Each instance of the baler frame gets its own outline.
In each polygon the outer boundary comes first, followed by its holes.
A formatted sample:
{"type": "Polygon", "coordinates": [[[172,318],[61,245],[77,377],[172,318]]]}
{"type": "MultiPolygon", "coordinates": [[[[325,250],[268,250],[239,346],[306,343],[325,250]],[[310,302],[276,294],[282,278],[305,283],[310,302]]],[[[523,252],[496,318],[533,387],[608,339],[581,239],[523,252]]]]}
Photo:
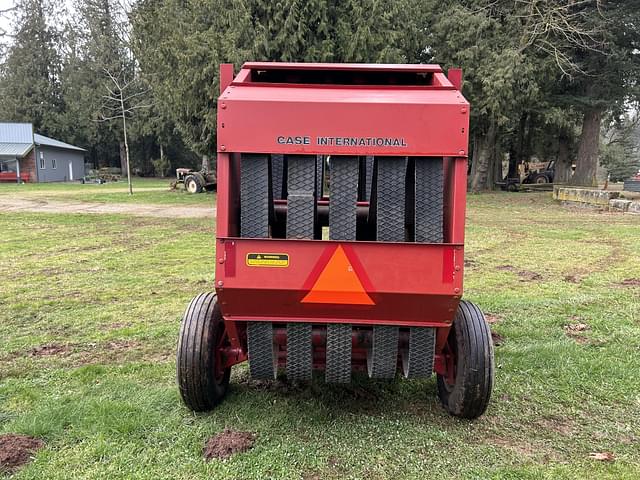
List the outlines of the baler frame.
{"type": "MultiPolygon", "coordinates": [[[[272,375],[268,355],[273,356],[273,376],[279,365],[295,378],[310,378],[311,370],[329,369],[329,344],[338,332],[349,353],[351,370],[375,372],[377,367],[387,379],[401,367],[407,376],[429,376],[432,370],[438,374],[440,398],[451,413],[468,417],[478,416],[486,409],[493,379],[493,351],[484,316],[474,305],[461,301],[463,287],[464,241],[469,105],[460,92],[462,72],[453,68],[446,77],[438,65],[392,65],[261,63],[245,63],[234,80],[232,65],[221,64],[218,107],[216,297],[196,297],[185,314],[179,357],[178,375],[184,400],[193,408],[198,409],[188,383],[194,380],[182,353],[189,323],[213,322],[225,331],[208,347],[215,352],[213,382],[228,378],[229,367],[250,359],[251,375],[268,378],[272,375]],[[332,169],[365,169],[365,155],[375,167],[367,182],[367,193],[350,208],[354,224],[346,238],[322,239],[321,227],[330,222],[333,195],[323,196],[317,168],[321,171],[329,155],[332,169]],[[458,345],[468,322],[476,324],[478,348],[484,349],[483,399],[460,412],[449,398],[456,395],[460,367],[458,345]],[[412,218],[416,220],[419,168],[441,165],[442,185],[440,236],[437,241],[421,241],[404,199],[411,198],[412,218]],[[416,186],[412,196],[403,190],[401,229],[382,239],[380,230],[382,182],[393,168],[416,186]],[[289,201],[278,198],[273,190],[285,191],[281,184],[274,184],[276,157],[289,158],[289,173],[313,160],[316,178],[312,196],[289,185],[289,201]],[[268,224],[259,234],[247,233],[252,225],[240,212],[266,187],[254,187],[261,177],[241,177],[254,164],[268,181],[268,201],[259,205],[268,224]],[[292,238],[288,219],[292,208],[305,208],[314,215],[310,233],[292,238]],[[381,338],[396,345],[385,365],[376,365],[375,349],[381,338]],[[308,347],[290,339],[296,336],[310,343],[308,347]],[[419,363],[416,356],[427,354],[426,366],[419,363]],[[375,115],[387,116],[381,126],[376,124],[375,115]],[[251,360],[251,349],[262,363],[251,360]],[[343,267],[350,273],[331,273],[343,267]],[[328,124],[332,112],[340,114],[328,124]]],[[[335,378],[346,379],[344,372],[335,378]]]]}

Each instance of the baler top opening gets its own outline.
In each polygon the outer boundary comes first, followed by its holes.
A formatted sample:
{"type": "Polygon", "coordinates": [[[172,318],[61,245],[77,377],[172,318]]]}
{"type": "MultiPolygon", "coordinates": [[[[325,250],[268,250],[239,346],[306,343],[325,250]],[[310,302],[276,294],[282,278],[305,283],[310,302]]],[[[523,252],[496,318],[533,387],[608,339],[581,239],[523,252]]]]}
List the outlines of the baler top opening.
{"type": "Polygon", "coordinates": [[[290,63],[250,62],[244,64],[240,73],[233,81],[233,85],[272,86],[296,86],[359,87],[372,87],[385,89],[402,87],[406,88],[455,89],[454,85],[448,80],[438,65],[382,65],[360,64],[312,64],[290,63]]]}
{"type": "Polygon", "coordinates": [[[417,85],[429,86],[433,84],[433,72],[381,71],[356,71],[334,70],[278,69],[270,70],[258,69],[251,71],[251,81],[255,83],[315,84],[348,86],[355,85],[369,85],[373,86],[394,85],[417,85]]]}

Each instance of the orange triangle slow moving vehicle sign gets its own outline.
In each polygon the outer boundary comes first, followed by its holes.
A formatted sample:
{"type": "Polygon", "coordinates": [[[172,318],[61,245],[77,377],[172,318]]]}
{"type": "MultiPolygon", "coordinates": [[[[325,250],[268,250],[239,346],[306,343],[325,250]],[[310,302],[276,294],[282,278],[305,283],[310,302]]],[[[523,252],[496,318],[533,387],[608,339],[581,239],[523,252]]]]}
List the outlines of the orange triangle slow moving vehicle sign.
{"type": "Polygon", "coordinates": [[[343,248],[339,245],[334,252],[311,289],[300,302],[304,303],[344,304],[357,305],[374,305],[373,301],[366,291],[360,279],[354,270],[343,248]]]}

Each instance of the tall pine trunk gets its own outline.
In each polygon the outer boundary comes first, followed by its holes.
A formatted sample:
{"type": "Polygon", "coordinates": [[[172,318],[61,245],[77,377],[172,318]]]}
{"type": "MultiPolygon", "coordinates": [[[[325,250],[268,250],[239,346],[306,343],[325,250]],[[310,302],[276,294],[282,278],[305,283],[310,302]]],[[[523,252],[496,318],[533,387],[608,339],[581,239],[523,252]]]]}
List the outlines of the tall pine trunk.
{"type": "Polygon", "coordinates": [[[486,134],[481,134],[476,137],[475,144],[471,176],[470,189],[473,192],[492,189],[493,185],[494,177],[496,173],[495,158],[496,126],[492,121],[486,134]]]}
{"type": "Polygon", "coordinates": [[[567,135],[561,133],[558,138],[558,150],[557,159],[555,163],[554,183],[568,183],[571,176],[571,162],[569,156],[569,139],[567,135]]]}
{"type": "Polygon", "coordinates": [[[584,114],[581,134],[579,141],[575,172],[569,184],[580,186],[597,186],[596,174],[598,163],[599,144],[602,115],[602,109],[598,108],[588,109],[584,114]]]}

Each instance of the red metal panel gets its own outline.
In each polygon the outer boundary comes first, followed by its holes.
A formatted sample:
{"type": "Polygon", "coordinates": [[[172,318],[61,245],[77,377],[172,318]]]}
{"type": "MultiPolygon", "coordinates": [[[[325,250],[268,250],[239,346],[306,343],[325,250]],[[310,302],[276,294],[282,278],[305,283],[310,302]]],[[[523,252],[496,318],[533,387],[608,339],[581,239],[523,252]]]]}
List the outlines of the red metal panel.
{"type": "Polygon", "coordinates": [[[226,276],[227,266],[218,269],[217,286],[220,294],[222,311],[226,319],[242,320],[307,321],[366,323],[396,323],[403,325],[445,324],[451,320],[458,301],[456,290],[461,288],[463,278],[455,273],[455,245],[395,243],[270,240],[254,239],[222,239],[218,238],[218,252],[229,251],[226,243],[232,243],[235,254],[223,257],[224,263],[235,261],[235,276],[226,276]],[[312,285],[314,277],[339,244],[349,251],[349,257],[375,305],[358,305],[301,303],[312,285]],[[289,265],[285,268],[249,267],[245,261],[248,253],[285,253],[289,255],[289,265]]]}
{"type": "Polygon", "coordinates": [[[448,70],[448,78],[449,80],[457,90],[461,90],[462,86],[462,69],[458,68],[452,68],[448,70]]]}
{"type": "Polygon", "coordinates": [[[308,63],[286,62],[246,62],[241,69],[261,69],[265,70],[269,69],[273,70],[282,69],[313,70],[338,70],[361,71],[391,71],[422,72],[426,73],[433,72],[442,72],[441,66],[434,64],[377,64],[355,63],[308,63]]]}
{"type": "Polygon", "coordinates": [[[226,64],[220,64],[220,75],[219,80],[220,94],[222,94],[226,88],[230,85],[233,80],[233,64],[224,63],[226,64]]]}
{"type": "Polygon", "coordinates": [[[467,101],[456,90],[395,90],[336,88],[285,88],[262,86],[230,86],[219,99],[218,118],[218,151],[258,153],[374,155],[467,156],[469,111],[467,101]]]}

